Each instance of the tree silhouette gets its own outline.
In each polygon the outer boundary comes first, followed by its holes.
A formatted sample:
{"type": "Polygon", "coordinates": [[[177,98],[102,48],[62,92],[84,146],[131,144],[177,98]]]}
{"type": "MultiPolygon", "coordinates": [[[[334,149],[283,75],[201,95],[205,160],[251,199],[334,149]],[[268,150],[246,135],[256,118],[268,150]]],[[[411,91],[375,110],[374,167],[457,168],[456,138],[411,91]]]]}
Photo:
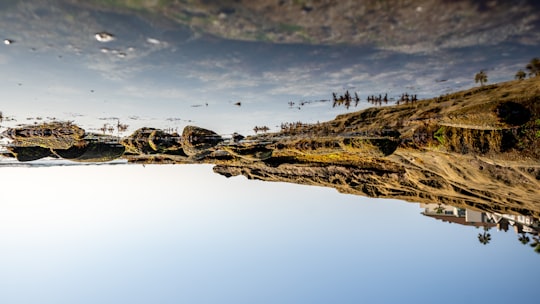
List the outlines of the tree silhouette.
{"type": "Polygon", "coordinates": [[[117,121],[116,128],[118,132],[119,137],[120,135],[120,133],[127,131],[127,130],[129,126],[130,125],[124,124],[122,124],[119,119],[117,121]]]}
{"type": "Polygon", "coordinates": [[[521,233],[519,237],[518,238],[519,241],[524,245],[528,244],[530,240],[530,239],[525,233],[521,233]]]}
{"type": "Polygon", "coordinates": [[[484,232],[478,234],[478,239],[481,244],[486,245],[491,241],[491,236],[488,232],[490,228],[491,227],[484,226],[484,232]]]}
{"type": "Polygon", "coordinates": [[[540,254],[540,237],[538,236],[534,236],[533,239],[532,244],[531,242],[530,246],[533,247],[535,252],[540,254]]]}
{"type": "Polygon", "coordinates": [[[475,75],[475,83],[478,83],[478,81],[481,85],[482,87],[488,80],[487,75],[483,70],[481,71],[475,75]]]}
{"type": "Polygon", "coordinates": [[[255,126],[253,130],[257,135],[258,132],[262,132],[265,133],[269,131],[270,129],[269,127],[265,126],[255,126]]]}
{"type": "Polygon", "coordinates": [[[478,239],[481,244],[486,245],[491,241],[491,235],[489,233],[485,232],[478,234],[478,239]]]}
{"type": "Polygon", "coordinates": [[[524,71],[520,69],[515,75],[515,79],[520,80],[524,80],[527,75],[524,71]]]}
{"type": "Polygon", "coordinates": [[[536,57],[532,59],[531,60],[526,66],[526,68],[529,72],[529,76],[540,76],[540,58],[536,57]]]}

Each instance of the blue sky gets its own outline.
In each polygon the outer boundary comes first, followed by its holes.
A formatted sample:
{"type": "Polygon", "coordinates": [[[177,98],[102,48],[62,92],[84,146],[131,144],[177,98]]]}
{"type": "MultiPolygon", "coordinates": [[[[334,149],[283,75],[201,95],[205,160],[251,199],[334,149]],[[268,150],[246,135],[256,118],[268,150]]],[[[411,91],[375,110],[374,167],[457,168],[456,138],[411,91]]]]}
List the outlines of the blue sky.
{"type": "Polygon", "coordinates": [[[477,240],[478,229],[444,223],[422,216],[417,204],[339,194],[334,189],[246,180],[242,177],[225,178],[213,173],[210,166],[98,166],[30,168],[2,168],[4,174],[11,177],[4,184],[0,214],[0,302],[5,303],[290,303],[352,303],[365,302],[385,303],[408,300],[429,301],[442,295],[442,301],[454,302],[452,292],[473,302],[490,300],[499,304],[504,299],[518,301],[532,300],[535,288],[534,277],[540,267],[533,249],[520,245],[514,232],[492,232],[492,243],[484,247],[477,240]],[[508,279],[519,274],[520,280],[508,279]]]}

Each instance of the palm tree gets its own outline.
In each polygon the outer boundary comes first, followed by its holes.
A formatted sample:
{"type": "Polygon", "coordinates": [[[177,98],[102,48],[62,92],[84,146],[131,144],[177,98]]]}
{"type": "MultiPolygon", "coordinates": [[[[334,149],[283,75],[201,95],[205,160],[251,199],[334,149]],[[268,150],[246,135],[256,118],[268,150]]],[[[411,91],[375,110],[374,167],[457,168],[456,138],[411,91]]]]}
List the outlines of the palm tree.
{"type": "Polygon", "coordinates": [[[520,80],[524,80],[527,75],[524,71],[520,69],[515,75],[515,79],[520,80]]]}
{"type": "Polygon", "coordinates": [[[481,71],[475,75],[475,83],[476,83],[480,82],[481,86],[485,85],[483,84],[488,81],[487,75],[483,70],[481,71]]]}
{"type": "Polygon", "coordinates": [[[540,237],[536,236],[534,237],[533,238],[533,242],[529,245],[532,247],[533,247],[535,252],[540,254],[540,237]]]}
{"type": "Polygon", "coordinates": [[[485,232],[478,234],[478,239],[481,244],[486,245],[491,241],[491,235],[489,233],[485,232]]]}
{"type": "Polygon", "coordinates": [[[540,58],[534,57],[536,58],[531,59],[531,60],[526,66],[526,68],[529,72],[529,76],[540,76],[540,58]]]}
{"type": "Polygon", "coordinates": [[[486,245],[491,241],[491,236],[488,232],[490,229],[490,227],[484,226],[483,228],[484,232],[478,234],[478,239],[481,244],[486,245]]]}
{"type": "Polygon", "coordinates": [[[523,245],[525,245],[529,243],[530,239],[525,233],[521,233],[521,234],[518,239],[523,245]]]}

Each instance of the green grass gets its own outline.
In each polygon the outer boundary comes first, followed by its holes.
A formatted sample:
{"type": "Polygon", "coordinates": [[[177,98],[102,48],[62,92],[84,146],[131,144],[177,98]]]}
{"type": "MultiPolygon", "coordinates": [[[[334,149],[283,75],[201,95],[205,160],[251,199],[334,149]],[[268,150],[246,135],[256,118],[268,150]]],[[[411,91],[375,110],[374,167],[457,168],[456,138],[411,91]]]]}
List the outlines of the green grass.
{"type": "Polygon", "coordinates": [[[283,32],[292,33],[302,31],[303,29],[302,27],[297,25],[291,24],[286,24],[282,23],[280,24],[279,25],[279,31],[283,32]]]}
{"type": "Polygon", "coordinates": [[[433,135],[435,139],[437,139],[440,144],[443,145],[445,144],[445,139],[444,135],[445,131],[445,127],[443,126],[441,126],[433,135]]]}
{"type": "Polygon", "coordinates": [[[269,36],[265,33],[261,31],[254,34],[254,37],[256,41],[266,42],[270,42],[271,40],[269,36]]]}

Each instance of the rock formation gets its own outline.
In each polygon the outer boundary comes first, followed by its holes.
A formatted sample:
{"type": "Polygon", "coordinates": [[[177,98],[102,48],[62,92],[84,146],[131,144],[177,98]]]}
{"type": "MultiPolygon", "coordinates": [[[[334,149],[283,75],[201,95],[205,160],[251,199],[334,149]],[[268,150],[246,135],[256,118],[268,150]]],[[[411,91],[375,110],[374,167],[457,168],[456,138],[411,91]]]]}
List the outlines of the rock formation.
{"type": "Polygon", "coordinates": [[[122,157],[133,163],[165,163],[169,164],[208,163],[215,164],[214,171],[227,177],[241,175],[254,179],[330,187],[344,193],[405,200],[415,202],[445,204],[463,208],[499,213],[531,215],[540,219],[540,76],[528,79],[480,87],[439,97],[396,106],[370,108],[362,111],[341,115],[328,122],[313,124],[297,124],[278,133],[268,133],[245,137],[237,135],[229,139],[224,139],[213,131],[194,126],[185,127],[181,136],[150,128],[139,129],[118,143],[117,139],[88,134],[72,124],[48,124],[11,129],[4,133],[13,140],[8,150],[21,161],[29,161],[48,156],[55,156],[76,161],[102,162],[122,157]]]}

